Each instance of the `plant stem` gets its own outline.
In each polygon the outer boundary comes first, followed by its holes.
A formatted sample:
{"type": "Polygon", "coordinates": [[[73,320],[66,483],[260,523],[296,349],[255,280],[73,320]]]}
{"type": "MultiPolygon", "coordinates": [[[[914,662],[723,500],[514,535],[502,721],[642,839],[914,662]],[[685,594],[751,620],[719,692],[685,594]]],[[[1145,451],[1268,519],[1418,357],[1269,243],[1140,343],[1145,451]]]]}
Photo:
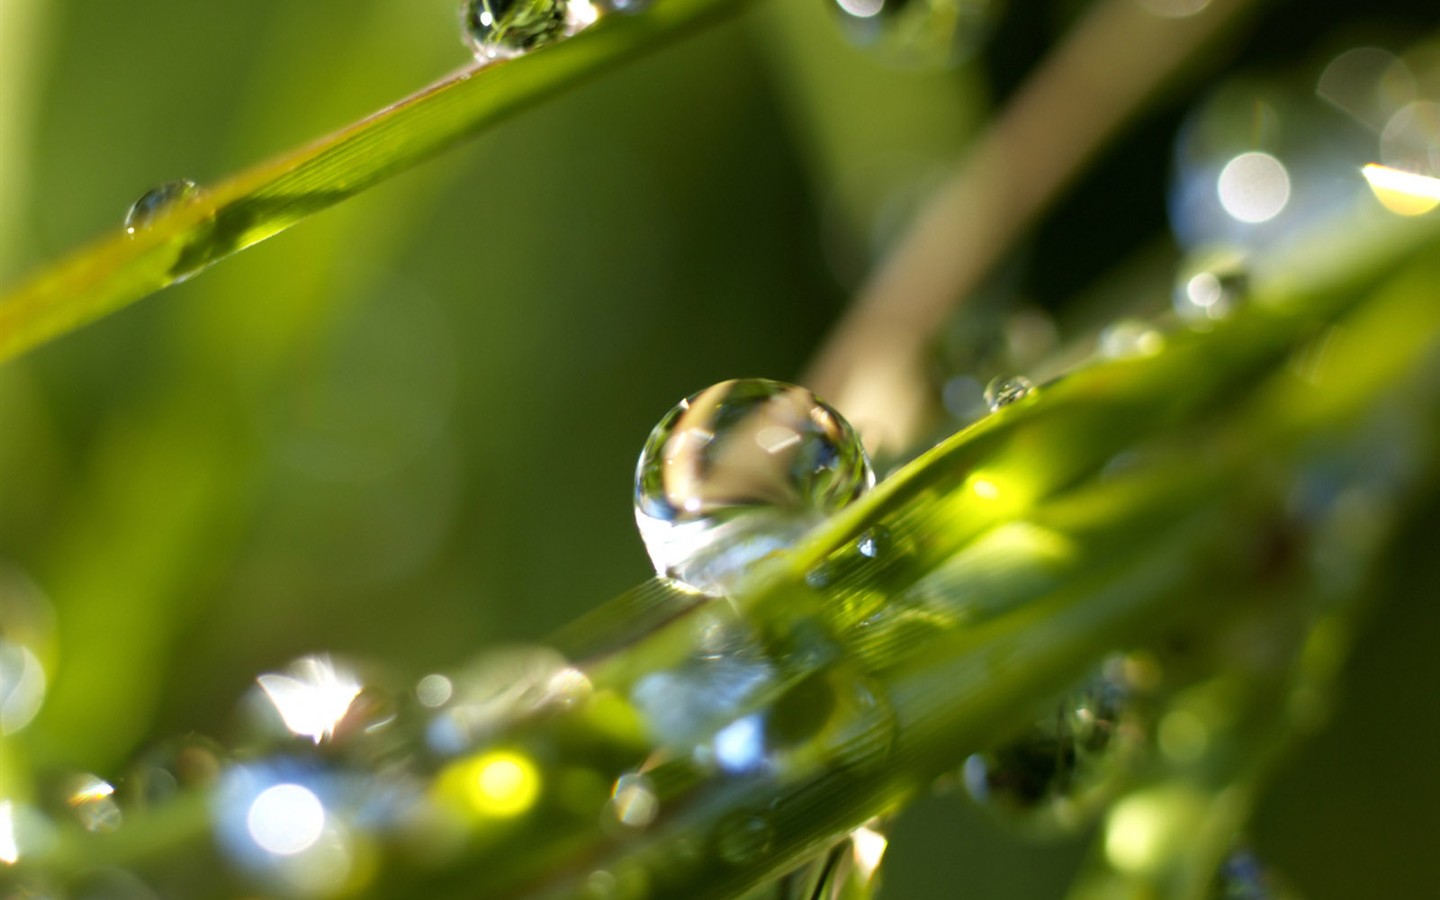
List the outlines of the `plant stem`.
{"type": "Polygon", "coordinates": [[[872,452],[901,450],[913,442],[929,411],[925,350],[954,306],[967,296],[1103,147],[1159,93],[1188,70],[1251,5],[1251,0],[1215,0],[1190,17],[1169,19],[1155,15],[1133,0],[1102,0],[1041,65],[958,165],[953,176],[932,196],[903,237],[867,281],[845,318],[838,324],[805,375],[805,383],[846,412],[862,432],[872,452]]]}

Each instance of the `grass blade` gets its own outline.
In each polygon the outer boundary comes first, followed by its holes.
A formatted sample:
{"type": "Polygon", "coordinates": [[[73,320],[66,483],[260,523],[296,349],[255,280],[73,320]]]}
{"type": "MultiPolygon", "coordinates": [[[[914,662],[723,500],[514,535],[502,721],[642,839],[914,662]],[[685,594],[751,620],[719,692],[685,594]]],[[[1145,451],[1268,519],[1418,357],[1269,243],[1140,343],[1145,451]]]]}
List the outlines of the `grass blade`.
{"type": "Polygon", "coordinates": [[[121,229],[30,277],[0,299],[0,361],[12,358],[189,276],[431,157],[583,79],[660,46],[671,39],[745,7],[743,0],[661,0],[642,14],[611,16],[571,39],[515,59],[462,70],[358,122],[302,148],[234,176],[204,191],[195,202],[181,204],[132,236],[121,229]]]}

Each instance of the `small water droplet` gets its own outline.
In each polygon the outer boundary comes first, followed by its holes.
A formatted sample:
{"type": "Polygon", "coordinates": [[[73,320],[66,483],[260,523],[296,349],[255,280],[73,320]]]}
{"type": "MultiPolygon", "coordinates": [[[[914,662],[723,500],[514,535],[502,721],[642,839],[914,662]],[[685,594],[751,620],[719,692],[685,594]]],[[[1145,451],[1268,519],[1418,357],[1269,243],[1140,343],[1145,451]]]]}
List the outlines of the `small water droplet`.
{"type": "Polygon", "coordinates": [[[1031,381],[1023,376],[1000,376],[993,379],[987,384],[984,394],[985,402],[992,412],[1019,401],[1030,395],[1036,389],[1031,381]]]}
{"type": "Polygon", "coordinates": [[[561,705],[571,705],[589,694],[590,684],[582,672],[569,666],[564,656],[552,649],[534,644],[493,647],[462,670],[445,677],[450,686],[448,698],[425,727],[426,741],[432,751],[445,756],[455,755],[484,744],[518,721],[543,709],[561,705]]]}
{"type": "Polygon", "coordinates": [[[183,792],[206,788],[215,782],[227,760],[227,754],[217,742],[199,735],[192,734],[163,742],[138,756],[120,783],[119,798],[125,808],[144,810],[162,807],[183,792]]]}
{"type": "Polygon", "coordinates": [[[1142,320],[1127,318],[1115,322],[1105,328],[1099,336],[1099,350],[1103,356],[1113,359],[1141,358],[1157,355],[1163,350],[1165,343],[1164,335],[1157,329],[1142,320]]]}
{"type": "Polygon", "coordinates": [[[888,548],[890,544],[890,530],[884,526],[877,526],[864,532],[856,542],[856,548],[861,555],[869,559],[878,559],[888,548]]]}
{"type": "Polygon", "coordinates": [[[633,773],[620,776],[614,784],[608,810],[619,823],[629,828],[642,829],[654,821],[659,812],[659,800],[649,778],[642,774],[633,773]]]}
{"type": "Polygon", "coordinates": [[[462,24],[465,38],[478,59],[483,61],[510,58],[553,42],[585,25],[575,21],[576,14],[583,18],[587,13],[577,7],[584,7],[593,22],[594,8],[587,2],[576,3],[563,0],[465,0],[461,9],[462,24]]]}
{"type": "Polygon", "coordinates": [[[824,518],[864,494],[874,485],[874,475],[858,436],[840,414],[803,388],[765,379],[739,379],[720,383],[683,400],[653,429],[636,468],[635,515],[643,540],[657,572],[709,593],[725,593],[753,562],[787,547],[824,518]]]}
{"type": "Polygon", "coordinates": [[[717,825],[714,837],[717,852],[721,859],[733,865],[740,866],[748,865],[770,852],[774,845],[775,831],[773,823],[765,816],[740,811],[729,816],[717,825]]]}
{"type": "Polygon", "coordinates": [[[1052,714],[1035,723],[1024,734],[1002,747],[970,755],[961,771],[968,793],[980,804],[1037,831],[1071,830],[1082,825],[1109,795],[1135,753],[1138,743],[1130,688],[1123,679],[1123,666],[1116,664],[1061,700],[1052,714]]]}
{"type": "Polygon", "coordinates": [[[1210,900],[1283,900],[1295,896],[1284,881],[1265,865],[1253,851],[1243,846],[1230,851],[1217,872],[1209,896],[1210,900]]]}
{"type": "Polygon", "coordinates": [[[119,829],[123,820],[122,813],[114,798],[115,788],[110,783],[91,774],[79,774],[68,780],[65,790],[65,801],[83,828],[93,833],[111,833],[119,829]]]}
{"type": "Polygon", "coordinates": [[[200,197],[200,188],[194,181],[187,179],[177,179],[164,182],[146,191],[129,207],[124,220],[124,227],[127,234],[134,235],[138,232],[146,230],[161,214],[175,207],[179,203],[192,202],[200,197]]]}
{"type": "Polygon", "coordinates": [[[990,0],[834,0],[843,31],[854,44],[868,48],[893,64],[909,68],[929,68],[955,65],[972,55],[990,33],[997,3],[990,0]]]}
{"type": "Polygon", "coordinates": [[[1202,326],[1225,318],[1235,311],[1243,301],[1249,289],[1249,277],[1243,252],[1228,248],[1219,248],[1198,253],[1182,266],[1177,278],[1172,298],[1173,305],[1179,317],[1193,326],[1202,326]]]}

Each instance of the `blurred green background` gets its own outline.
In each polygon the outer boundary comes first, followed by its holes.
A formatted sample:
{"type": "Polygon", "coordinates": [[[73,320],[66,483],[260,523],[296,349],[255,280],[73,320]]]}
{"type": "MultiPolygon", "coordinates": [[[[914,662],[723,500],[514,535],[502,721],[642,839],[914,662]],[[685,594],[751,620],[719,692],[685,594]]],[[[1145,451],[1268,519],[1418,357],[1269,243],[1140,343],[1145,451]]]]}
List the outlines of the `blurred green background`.
{"type": "MultiPolygon", "coordinates": [[[[905,212],[1075,14],[1080,3],[1011,4],[979,58],[947,73],[889,69],[844,45],[822,0],[771,0],[752,13],[592,82],[210,271],[0,369],[0,558],[7,579],[28,578],[56,609],[47,702],[22,737],[33,760],[106,772],[154,737],[190,730],[222,734],[253,675],[315,650],[374,661],[405,678],[456,664],[487,643],[534,639],[650,574],[629,510],[633,462],[650,427],[679,397],[726,377],[794,379],[905,212]]],[[[6,283],[117,223],[145,188],[176,176],[207,182],[358,118],[464,63],[453,0],[257,0],[244,4],[5,0],[0,15],[0,279],[6,283]]],[[[1257,847],[1308,897],[1423,896],[1440,878],[1432,850],[1440,828],[1437,575],[1434,501],[1394,557],[1378,609],[1331,722],[1280,775],[1256,822],[1257,847]]],[[[1163,206],[1175,128],[1200,89],[1174,94],[1109,154],[1009,264],[1008,295],[1059,311],[1131,257],[1173,259],[1163,206]]],[[[1058,897],[1084,843],[1028,846],[952,796],[924,800],[900,825],[887,872],[889,897],[1058,897]]],[[[1298,70],[1356,42],[1398,46],[1437,25],[1433,2],[1274,3],[1208,67],[1211,85],[1241,72],[1298,70]]]]}

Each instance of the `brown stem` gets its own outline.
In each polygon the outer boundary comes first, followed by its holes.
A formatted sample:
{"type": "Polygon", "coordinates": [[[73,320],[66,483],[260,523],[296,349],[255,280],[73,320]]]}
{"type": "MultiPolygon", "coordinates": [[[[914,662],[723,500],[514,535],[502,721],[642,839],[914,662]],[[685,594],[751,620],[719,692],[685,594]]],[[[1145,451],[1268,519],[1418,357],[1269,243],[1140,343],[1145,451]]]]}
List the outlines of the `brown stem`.
{"type": "Polygon", "coordinates": [[[1160,91],[1185,70],[1250,4],[1251,0],[1212,0],[1191,16],[1167,17],[1152,11],[1161,7],[1195,6],[1158,0],[1102,0],[1036,70],[913,222],[907,233],[864,285],[856,301],[812,363],[805,382],[841,409],[859,428],[872,452],[901,448],[914,439],[929,405],[923,352],[945,319],[1108,141],[1160,91]]]}

